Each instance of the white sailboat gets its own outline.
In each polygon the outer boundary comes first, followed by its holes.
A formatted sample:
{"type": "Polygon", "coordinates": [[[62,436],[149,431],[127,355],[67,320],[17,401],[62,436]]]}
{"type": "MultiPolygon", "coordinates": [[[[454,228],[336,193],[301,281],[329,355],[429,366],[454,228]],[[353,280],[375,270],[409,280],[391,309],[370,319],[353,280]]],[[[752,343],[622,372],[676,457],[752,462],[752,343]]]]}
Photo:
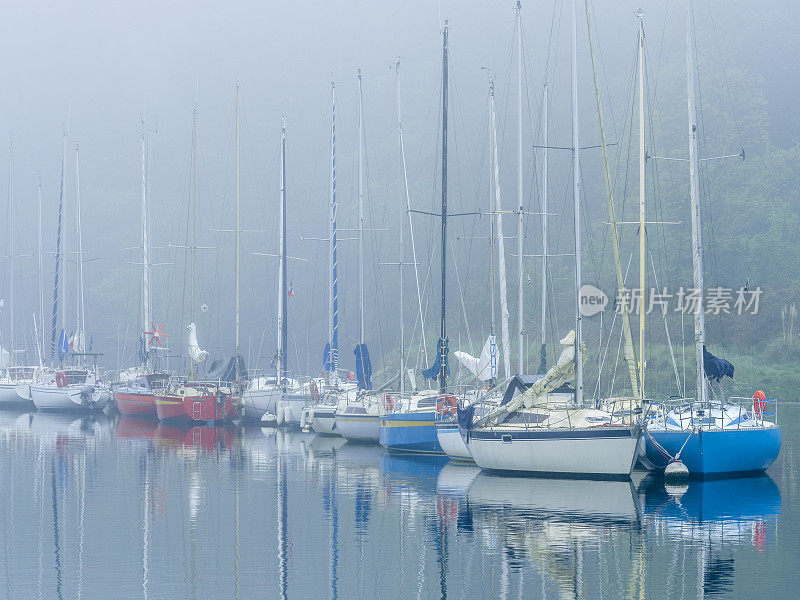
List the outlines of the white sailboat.
{"type": "MultiPolygon", "coordinates": [[[[77,143],[75,148],[76,170],[76,207],[77,253],[77,321],[70,350],[66,336],[66,331],[62,329],[61,341],[59,345],[59,368],[55,364],[55,348],[51,348],[51,357],[54,363],[53,370],[45,374],[42,380],[29,385],[30,396],[38,410],[68,411],[81,410],[85,411],[102,410],[111,398],[110,392],[99,374],[96,362],[97,354],[85,352],[85,316],[81,217],[79,162],[79,149],[77,143]],[[64,363],[72,353],[76,366],[67,367],[64,363]],[[86,359],[93,359],[92,364],[86,364],[86,359]]],[[[58,232],[56,278],[54,297],[53,323],[57,323],[58,271],[59,260],[63,261],[61,243],[61,204],[63,200],[63,163],[62,165],[62,193],[60,202],[59,227],[58,232]]]]}
{"type": "Polygon", "coordinates": [[[577,62],[577,6],[573,0],[572,13],[572,114],[573,189],[575,250],[575,329],[561,340],[562,352],[556,364],[526,391],[513,399],[509,399],[473,423],[469,407],[463,417],[463,427],[468,448],[477,465],[487,469],[560,474],[629,477],[635,464],[641,430],[637,423],[623,423],[615,419],[611,413],[591,408],[584,403],[582,325],[580,306],[581,281],[580,154],[578,119],[577,62]],[[564,384],[575,381],[574,392],[564,384]]]}

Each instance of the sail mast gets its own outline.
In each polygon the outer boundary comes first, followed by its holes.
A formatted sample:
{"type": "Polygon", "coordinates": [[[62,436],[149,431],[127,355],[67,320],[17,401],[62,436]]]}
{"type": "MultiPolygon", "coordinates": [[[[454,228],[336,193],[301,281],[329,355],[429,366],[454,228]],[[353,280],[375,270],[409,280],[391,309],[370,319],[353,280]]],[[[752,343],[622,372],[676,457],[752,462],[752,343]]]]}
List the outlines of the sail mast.
{"type": "Polygon", "coordinates": [[[358,100],[357,104],[358,122],[358,236],[358,279],[359,315],[358,344],[364,344],[364,309],[363,305],[364,283],[363,238],[363,175],[362,171],[363,167],[363,118],[362,111],[363,107],[362,84],[362,72],[360,67],[358,70],[358,100]]]}
{"type": "Polygon", "coordinates": [[[329,353],[328,357],[329,363],[328,371],[332,374],[334,382],[337,374],[338,364],[338,271],[337,259],[336,172],[336,119],[335,96],[335,83],[331,81],[331,150],[330,195],[329,248],[329,275],[330,279],[329,294],[329,338],[328,343],[329,353]]]}
{"type": "Polygon", "coordinates": [[[43,254],[42,239],[42,203],[41,174],[37,172],[37,216],[38,220],[37,237],[37,268],[38,302],[39,306],[38,317],[38,325],[41,329],[41,335],[37,335],[37,340],[40,366],[42,366],[44,358],[44,292],[42,274],[42,258],[43,254]]]}
{"type": "Polygon", "coordinates": [[[64,213],[63,209],[64,189],[65,162],[66,158],[66,129],[64,135],[59,198],[57,229],[57,240],[55,260],[51,331],[51,354],[50,358],[51,366],[55,366],[55,362],[57,353],[58,334],[57,330],[58,314],[59,286],[59,274],[61,265],[63,261],[62,254],[62,224],[64,213]]]}
{"type": "MultiPolygon", "coordinates": [[[[639,278],[640,298],[643,303],[645,290],[645,150],[644,91],[644,44],[643,13],[640,9],[635,14],[639,20],[638,45],[638,80],[639,108],[639,264],[639,278]]],[[[639,314],[639,396],[644,399],[645,364],[644,359],[645,323],[645,311],[640,302],[639,314]]]]}
{"type": "Polygon", "coordinates": [[[438,346],[439,358],[439,374],[440,393],[445,393],[447,386],[447,364],[448,342],[446,330],[446,259],[447,237],[447,126],[448,92],[448,35],[449,27],[448,20],[445,20],[443,31],[443,59],[442,82],[442,131],[441,200],[441,310],[440,337],[438,346]]]}
{"type": "Polygon", "coordinates": [[[690,195],[692,230],[693,276],[695,292],[698,296],[698,302],[694,317],[697,383],[697,401],[705,402],[707,395],[703,358],[706,334],[705,328],[704,275],[702,248],[702,229],[699,205],[699,185],[698,181],[699,165],[697,142],[697,121],[695,103],[695,82],[693,50],[692,44],[693,20],[690,0],[686,0],[686,47],[688,112],[690,195]]]}
{"type": "MultiPolygon", "coordinates": [[[[190,168],[190,199],[191,221],[191,233],[192,237],[190,251],[191,256],[190,279],[190,322],[195,324],[195,282],[196,260],[196,201],[197,159],[196,153],[197,139],[197,116],[198,112],[197,99],[195,99],[192,114],[192,134],[190,168]]],[[[190,379],[194,379],[196,374],[196,363],[190,355],[190,379]]]]}
{"type": "MultiPolygon", "coordinates": [[[[400,339],[399,390],[401,395],[405,393],[405,344],[404,317],[403,311],[404,305],[404,238],[403,225],[404,217],[403,213],[404,209],[403,195],[401,194],[399,198],[398,208],[399,246],[398,250],[399,254],[399,305],[400,339]]],[[[400,90],[399,67],[399,59],[395,63],[396,79],[397,105],[397,117],[399,148],[401,153],[401,166],[403,177],[405,174],[405,162],[403,154],[402,133],[402,119],[400,90]]]]}
{"type": "Polygon", "coordinates": [[[404,148],[404,141],[400,108],[400,93],[399,58],[396,62],[398,104],[398,131],[403,179],[406,203],[406,211],[408,219],[410,244],[414,268],[421,332],[422,348],[427,368],[427,351],[424,343],[425,327],[425,323],[422,299],[422,294],[419,277],[418,266],[414,236],[412,213],[404,148]]]}
{"type": "Polygon", "coordinates": [[[10,134],[9,175],[8,200],[9,204],[8,215],[9,219],[8,226],[9,233],[8,242],[8,254],[10,265],[9,311],[10,319],[9,359],[12,366],[14,362],[15,347],[14,332],[14,254],[13,231],[14,227],[13,214],[13,134],[10,134]]]}
{"type": "Polygon", "coordinates": [[[545,374],[547,370],[546,345],[547,279],[548,255],[548,150],[548,86],[546,80],[543,89],[542,112],[542,130],[543,134],[542,149],[541,186],[542,220],[541,230],[542,238],[542,262],[541,285],[541,338],[540,361],[538,373],[545,374]]]}
{"type": "Polygon", "coordinates": [[[517,266],[518,296],[517,302],[518,334],[518,373],[524,373],[525,367],[524,320],[524,292],[523,288],[524,244],[524,221],[522,165],[522,70],[523,62],[521,1],[517,0],[516,8],[517,16],[517,44],[518,48],[517,91],[517,204],[518,208],[517,221],[517,242],[518,262],[517,266]]]}
{"type": "Polygon", "coordinates": [[[147,167],[146,163],[147,157],[146,151],[145,126],[144,120],[142,120],[141,147],[141,213],[142,235],[142,311],[142,333],[145,345],[145,352],[142,353],[143,361],[143,365],[147,366],[148,359],[147,358],[146,347],[147,341],[144,337],[144,333],[150,324],[149,269],[149,260],[147,226],[147,167]]]}
{"type": "Polygon", "coordinates": [[[76,144],[76,224],[78,249],[77,254],[78,312],[77,325],[74,340],[74,350],[77,352],[85,352],[85,334],[83,330],[85,323],[84,287],[83,268],[83,262],[82,237],[81,214],[80,180],[79,161],[79,149],[77,141],[76,144]]]}
{"type": "Polygon", "coordinates": [[[572,109],[573,180],[574,225],[575,263],[575,296],[576,318],[576,386],[575,391],[577,405],[583,404],[583,358],[582,335],[582,316],[580,311],[581,267],[581,239],[580,216],[580,161],[578,103],[577,52],[577,0],[573,0],[572,5],[571,76],[572,109]]]}
{"type": "Polygon", "coordinates": [[[238,80],[236,84],[235,102],[236,106],[235,127],[235,144],[236,180],[235,184],[236,204],[235,245],[235,355],[239,355],[240,339],[239,323],[240,311],[240,183],[239,179],[240,157],[240,85],[238,80]]]}
{"type": "Polygon", "coordinates": [[[279,290],[278,313],[279,354],[278,369],[278,379],[284,391],[286,390],[287,356],[287,293],[286,254],[286,225],[285,160],[285,146],[286,124],[285,118],[282,118],[281,129],[280,168],[280,193],[279,226],[279,290]]]}

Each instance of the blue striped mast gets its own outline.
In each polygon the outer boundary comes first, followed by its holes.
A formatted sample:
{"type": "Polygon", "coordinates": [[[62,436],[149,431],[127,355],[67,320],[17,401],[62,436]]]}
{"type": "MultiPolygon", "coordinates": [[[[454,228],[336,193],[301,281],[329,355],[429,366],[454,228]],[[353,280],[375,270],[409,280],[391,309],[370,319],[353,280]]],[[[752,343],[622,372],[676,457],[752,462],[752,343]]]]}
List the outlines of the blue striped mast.
{"type": "Polygon", "coordinates": [[[66,132],[64,135],[64,154],[62,158],[59,198],[57,229],[57,243],[55,263],[54,286],[52,310],[51,335],[51,350],[50,357],[51,365],[55,366],[57,343],[58,297],[59,297],[59,273],[62,260],[62,242],[61,237],[63,214],[64,179],[66,148],[66,132]]]}
{"type": "Polygon", "coordinates": [[[329,337],[325,355],[324,366],[335,382],[338,366],[338,290],[337,257],[336,191],[336,119],[335,96],[335,83],[331,81],[331,158],[330,181],[330,208],[329,231],[329,337]]]}

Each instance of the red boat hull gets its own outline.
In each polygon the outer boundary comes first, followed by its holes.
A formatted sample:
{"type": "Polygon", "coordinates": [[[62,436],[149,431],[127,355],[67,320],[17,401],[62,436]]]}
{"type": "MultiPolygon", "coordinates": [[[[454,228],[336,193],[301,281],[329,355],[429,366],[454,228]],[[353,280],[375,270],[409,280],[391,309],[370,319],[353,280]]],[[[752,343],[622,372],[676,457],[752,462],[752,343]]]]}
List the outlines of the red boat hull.
{"type": "Polygon", "coordinates": [[[159,394],[155,396],[155,406],[158,419],[162,421],[180,422],[189,423],[215,421],[230,421],[238,416],[240,401],[239,397],[226,396],[223,403],[219,402],[215,392],[202,395],[183,396],[175,394],[159,394]]]}
{"type": "Polygon", "coordinates": [[[134,393],[130,393],[119,391],[115,391],[114,396],[117,408],[124,416],[142,416],[155,417],[157,413],[155,402],[155,393],[151,392],[134,393]]]}

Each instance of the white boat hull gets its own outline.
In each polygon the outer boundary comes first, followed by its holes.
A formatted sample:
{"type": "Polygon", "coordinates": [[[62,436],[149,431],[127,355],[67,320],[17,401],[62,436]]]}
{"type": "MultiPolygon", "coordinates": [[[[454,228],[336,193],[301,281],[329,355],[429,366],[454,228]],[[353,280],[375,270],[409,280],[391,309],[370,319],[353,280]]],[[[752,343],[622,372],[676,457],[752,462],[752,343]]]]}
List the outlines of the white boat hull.
{"type": "Polygon", "coordinates": [[[301,427],[310,427],[315,433],[323,435],[338,435],[335,422],[336,408],[334,405],[313,405],[305,408],[301,420],[301,427]]]}
{"type": "Polygon", "coordinates": [[[453,427],[442,426],[437,422],[437,438],[440,446],[447,456],[452,460],[473,462],[472,456],[457,426],[453,427]]]}
{"type": "Polygon", "coordinates": [[[267,412],[274,412],[277,403],[281,398],[284,392],[279,388],[267,388],[265,389],[246,390],[242,396],[242,400],[245,407],[245,412],[248,417],[256,418],[260,418],[267,412]]]}
{"type": "Polygon", "coordinates": [[[336,414],[335,423],[338,433],[350,441],[379,443],[379,421],[377,415],[359,414],[336,414]]]}
{"type": "Polygon", "coordinates": [[[13,382],[4,382],[0,383],[0,407],[9,404],[21,404],[25,402],[29,402],[29,399],[24,398],[18,394],[17,387],[21,385],[17,382],[11,381],[13,382]]]}
{"type": "Polygon", "coordinates": [[[288,393],[279,398],[276,403],[275,412],[277,418],[278,424],[294,424],[299,425],[301,420],[302,412],[306,405],[311,402],[311,397],[304,394],[294,394],[288,393]]]}
{"type": "Polygon", "coordinates": [[[578,430],[574,429],[560,431],[551,429],[542,431],[506,430],[471,431],[468,448],[476,464],[484,469],[527,472],[531,473],[623,477],[629,477],[638,455],[638,445],[639,435],[626,428],[605,427],[601,429],[578,430]]]}
{"type": "Polygon", "coordinates": [[[80,384],[61,387],[49,385],[30,385],[31,398],[38,410],[49,411],[80,411],[103,410],[111,395],[106,389],[80,384]],[[83,391],[88,387],[94,388],[88,397],[83,391]]]}

